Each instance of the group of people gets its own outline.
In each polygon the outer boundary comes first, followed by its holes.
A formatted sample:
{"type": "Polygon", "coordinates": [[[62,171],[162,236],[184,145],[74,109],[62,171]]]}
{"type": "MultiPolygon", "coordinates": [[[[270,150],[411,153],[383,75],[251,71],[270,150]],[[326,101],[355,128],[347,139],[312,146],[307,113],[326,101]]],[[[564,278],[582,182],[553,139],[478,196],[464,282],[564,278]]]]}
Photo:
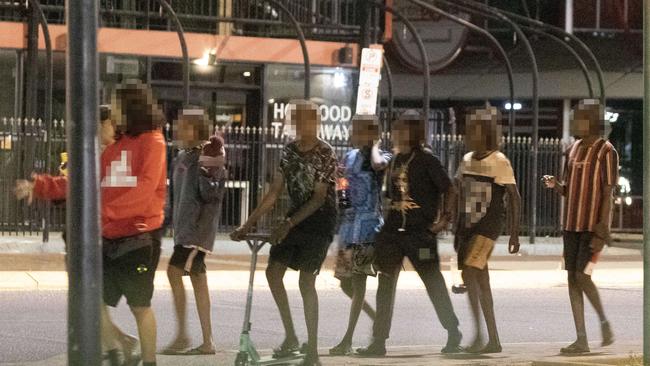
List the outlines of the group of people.
{"type": "MultiPolygon", "coordinates": [[[[379,124],[376,117],[357,115],[352,120],[351,140],[353,147],[339,164],[331,146],[318,138],[317,129],[320,115],[316,104],[303,100],[292,104],[285,127],[295,138],[283,148],[280,166],[267,193],[246,223],[230,234],[233,240],[241,240],[254,229],[259,219],[270,212],[285,186],[290,200],[290,208],[284,219],[270,234],[271,251],[266,276],[285,328],[285,340],[273,351],[273,357],[282,358],[298,352],[305,353],[303,365],[317,365],[318,303],[315,281],[337,229],[339,242],[335,272],[343,290],[351,299],[348,327],[340,343],[329,350],[330,355],[385,356],[393,314],[398,277],[406,256],[424,284],[435,311],[449,338],[441,353],[500,353],[502,349],[497,329],[488,265],[497,238],[505,229],[510,235],[508,251],[512,254],[518,253],[520,246],[518,238],[521,200],[511,162],[499,149],[501,142],[500,115],[494,107],[478,109],[468,115],[465,126],[467,154],[461,160],[454,177],[450,177],[438,159],[425,144],[425,125],[423,117],[417,111],[407,111],[391,124],[391,153],[381,149],[379,124]],[[454,244],[473,318],[475,336],[469,346],[461,347],[462,334],[441,272],[436,234],[451,227],[455,236],[454,244]],[[307,343],[301,345],[295,332],[283,278],[288,267],[300,271],[299,286],[303,301],[307,331],[307,343]],[[366,347],[352,351],[353,334],[362,309],[374,321],[372,342],[366,347]],[[364,300],[367,276],[378,276],[376,311],[364,300]],[[383,212],[382,187],[386,187],[388,213],[383,212]],[[487,340],[481,335],[481,312],[486,324],[487,340]]],[[[542,179],[546,187],[564,196],[564,259],[568,277],[570,299],[577,333],[577,341],[561,349],[561,353],[572,354],[589,352],[584,320],[584,294],[593,305],[601,320],[602,346],[613,344],[613,334],[591,276],[594,265],[605,244],[610,240],[611,203],[618,176],[618,156],[613,146],[603,137],[604,107],[594,100],[583,100],[574,109],[571,132],[576,139],[566,152],[562,184],[555,176],[545,175],[542,179]]]]}
{"type": "MultiPolygon", "coordinates": [[[[505,230],[510,234],[509,253],[517,253],[521,201],[511,163],[501,151],[500,113],[492,106],[470,112],[465,125],[467,152],[452,178],[425,143],[425,122],[417,111],[407,111],[391,124],[390,151],[383,151],[377,117],[357,115],[352,119],[351,149],[340,163],[331,146],[318,137],[320,114],[316,105],[307,100],[292,101],[284,129],[293,138],[283,147],[280,164],[267,192],[245,223],[229,235],[236,241],[243,240],[272,209],[286,188],[290,209],[273,230],[269,240],[272,246],[265,274],[284,326],[285,339],[272,353],[277,359],[304,352],[303,365],[319,365],[318,344],[319,302],[315,283],[334,237],[339,234],[335,274],[351,301],[348,327],[340,343],[329,350],[331,355],[385,356],[390,331],[399,276],[405,256],[419,275],[448,338],[441,353],[501,353],[487,264],[498,236],[505,230]],[[453,228],[454,243],[473,318],[475,337],[467,347],[461,347],[462,335],[441,270],[437,246],[437,233],[453,228]],[[299,283],[307,329],[307,342],[301,345],[295,330],[283,278],[288,268],[300,271],[299,283]],[[353,335],[362,309],[374,320],[372,342],[366,347],[352,351],[353,335]],[[376,311],[365,301],[367,276],[378,276],[376,311]],[[480,330],[481,311],[486,324],[487,341],[480,330]]],[[[102,343],[111,365],[156,365],[156,321],[151,305],[154,277],[160,257],[162,233],[166,226],[173,228],[174,250],[167,271],[179,324],[174,340],[161,351],[165,354],[214,354],[205,257],[213,251],[227,174],[223,137],[212,133],[212,125],[201,108],[182,109],[174,123],[174,158],[168,184],[165,141],[161,129],[164,118],[149,88],[137,82],[128,82],[114,90],[110,106],[102,106],[99,132],[102,148],[100,169],[104,304],[114,308],[124,296],[138,326],[139,339],[123,332],[111,319],[106,306],[102,310],[102,343]],[[192,349],[187,332],[186,303],[183,275],[191,278],[204,342],[192,349]]],[[[613,146],[602,137],[603,107],[593,100],[581,101],[574,111],[572,125],[577,140],[568,148],[562,182],[550,175],[544,176],[544,184],[565,197],[564,252],[571,302],[577,334],[576,342],[561,350],[564,354],[589,352],[584,319],[583,293],[596,309],[602,324],[603,347],[613,343],[612,332],[590,274],[604,245],[608,242],[612,200],[618,172],[618,156],[613,146]]],[[[16,183],[16,194],[19,199],[65,200],[67,176],[40,175],[16,183]]]]}

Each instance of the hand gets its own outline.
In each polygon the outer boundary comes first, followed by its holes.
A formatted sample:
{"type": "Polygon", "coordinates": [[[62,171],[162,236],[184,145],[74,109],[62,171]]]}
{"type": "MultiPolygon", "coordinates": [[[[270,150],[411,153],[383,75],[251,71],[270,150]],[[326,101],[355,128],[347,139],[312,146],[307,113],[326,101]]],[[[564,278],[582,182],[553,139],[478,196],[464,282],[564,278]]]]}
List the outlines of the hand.
{"type": "Polygon", "coordinates": [[[280,243],[285,239],[289,232],[292,226],[291,227],[290,221],[285,220],[285,221],[276,227],[272,232],[269,241],[271,245],[276,245],[280,243]]]}
{"type": "Polygon", "coordinates": [[[30,181],[26,180],[17,180],[14,190],[14,193],[17,199],[20,200],[27,199],[27,202],[30,206],[33,200],[33,195],[34,183],[30,181]]]}
{"type": "Polygon", "coordinates": [[[444,230],[448,227],[449,221],[445,218],[441,218],[440,220],[432,225],[429,230],[433,233],[436,234],[444,230]]]}
{"type": "Polygon", "coordinates": [[[549,175],[544,175],[542,178],[542,182],[544,183],[546,188],[551,189],[555,188],[555,187],[557,184],[557,180],[555,176],[549,175]]]}
{"type": "Polygon", "coordinates": [[[231,240],[235,241],[237,242],[245,239],[246,234],[250,231],[250,227],[248,225],[244,224],[235,230],[229,235],[231,240]]]}
{"type": "Polygon", "coordinates": [[[519,239],[517,235],[513,235],[510,237],[508,249],[510,254],[515,254],[519,252],[520,246],[519,239]]]}
{"type": "Polygon", "coordinates": [[[597,253],[601,251],[604,247],[606,243],[606,241],[594,234],[590,242],[590,246],[592,253],[597,253]]]}

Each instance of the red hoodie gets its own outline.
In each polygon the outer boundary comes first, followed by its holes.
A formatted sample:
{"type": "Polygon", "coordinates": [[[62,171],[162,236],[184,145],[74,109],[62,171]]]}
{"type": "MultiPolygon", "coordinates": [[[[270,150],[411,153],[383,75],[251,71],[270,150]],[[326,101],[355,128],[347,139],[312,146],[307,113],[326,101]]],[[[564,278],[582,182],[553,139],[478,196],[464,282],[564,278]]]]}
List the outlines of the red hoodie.
{"type": "MultiPolygon", "coordinates": [[[[131,236],[161,228],[164,217],[164,208],[166,189],[166,148],[163,136],[158,130],[141,134],[136,137],[124,136],[106,148],[102,154],[100,167],[101,195],[102,236],[110,239],[131,236]]],[[[39,175],[34,178],[34,198],[57,200],[66,199],[67,177],[59,176],[39,175]]]]}

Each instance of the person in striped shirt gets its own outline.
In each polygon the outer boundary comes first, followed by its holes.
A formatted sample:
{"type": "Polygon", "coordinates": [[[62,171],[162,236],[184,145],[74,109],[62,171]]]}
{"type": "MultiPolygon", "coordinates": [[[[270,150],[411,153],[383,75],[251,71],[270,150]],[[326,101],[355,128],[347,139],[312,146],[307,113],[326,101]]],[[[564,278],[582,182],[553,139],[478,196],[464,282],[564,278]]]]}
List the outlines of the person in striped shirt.
{"type": "Polygon", "coordinates": [[[561,353],[572,354],[589,352],[584,317],[584,293],[598,314],[601,324],[603,347],[613,343],[614,338],[610,324],[605,315],[598,291],[591,277],[594,266],[605,244],[609,244],[613,194],[618,178],[618,154],[612,144],[602,137],[602,129],[604,125],[604,107],[596,100],[582,100],[574,110],[571,125],[572,133],[577,139],[566,152],[563,176],[564,182],[558,181],[554,176],[546,175],[542,178],[546,187],[554,190],[564,197],[564,216],[563,220],[564,240],[564,259],[568,277],[569,294],[577,335],[576,342],[561,349],[561,353]]]}

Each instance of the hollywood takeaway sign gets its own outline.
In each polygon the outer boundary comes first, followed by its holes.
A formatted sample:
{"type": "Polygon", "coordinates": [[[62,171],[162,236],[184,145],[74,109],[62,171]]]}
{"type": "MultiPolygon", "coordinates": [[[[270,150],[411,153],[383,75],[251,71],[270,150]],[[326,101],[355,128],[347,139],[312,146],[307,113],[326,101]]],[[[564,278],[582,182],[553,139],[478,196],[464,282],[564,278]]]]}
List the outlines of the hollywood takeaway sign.
{"type": "MultiPolygon", "coordinates": [[[[359,78],[359,84],[357,96],[356,113],[366,115],[376,115],[379,83],[381,79],[381,71],[383,60],[383,49],[381,45],[373,45],[369,48],[362,49],[359,78]]],[[[319,133],[320,137],[325,138],[329,140],[334,139],[345,140],[349,139],[349,135],[350,121],[352,117],[352,111],[350,107],[346,105],[329,105],[323,104],[319,106],[319,111],[321,115],[321,124],[319,133]]],[[[271,123],[275,136],[279,135],[284,119],[288,112],[288,104],[275,102],[273,104],[273,121],[271,123]]]]}

